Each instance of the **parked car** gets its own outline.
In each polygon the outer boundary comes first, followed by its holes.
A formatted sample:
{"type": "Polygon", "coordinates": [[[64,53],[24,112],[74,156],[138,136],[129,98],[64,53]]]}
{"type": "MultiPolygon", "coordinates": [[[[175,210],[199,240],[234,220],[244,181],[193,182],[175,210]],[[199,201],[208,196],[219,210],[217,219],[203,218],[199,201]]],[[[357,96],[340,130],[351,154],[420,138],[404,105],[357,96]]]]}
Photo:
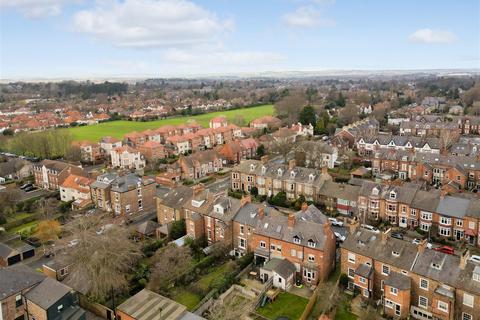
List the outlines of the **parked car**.
{"type": "Polygon", "coordinates": [[[67,244],[68,247],[73,247],[77,245],[79,241],[78,239],[72,239],[74,240],[70,240],[67,244]]]}
{"type": "Polygon", "coordinates": [[[31,183],[27,183],[23,185],[19,188],[22,190],[27,189],[25,188],[33,187],[33,184],[31,183]]]}
{"type": "Polygon", "coordinates": [[[331,224],[332,225],[336,226],[343,227],[344,223],[343,222],[338,220],[335,218],[330,217],[329,219],[328,217],[328,219],[331,224]]]}
{"type": "Polygon", "coordinates": [[[338,241],[342,242],[345,241],[346,237],[337,232],[334,232],[334,234],[337,240],[338,241]]]}
{"type": "MultiPolygon", "coordinates": [[[[420,244],[422,240],[417,238],[416,238],[412,240],[412,243],[416,245],[419,245],[420,244]]],[[[432,249],[432,247],[433,247],[431,243],[427,243],[426,245],[428,249],[432,249]]]]}
{"type": "Polygon", "coordinates": [[[361,224],[361,228],[362,228],[366,230],[368,230],[375,233],[380,233],[380,230],[377,228],[373,226],[365,224],[361,224]]]}
{"type": "Polygon", "coordinates": [[[444,245],[444,246],[439,247],[434,249],[435,251],[442,252],[448,254],[454,254],[454,248],[444,245]]]}
{"type": "Polygon", "coordinates": [[[36,190],[37,189],[33,186],[29,186],[24,189],[23,190],[23,191],[28,192],[36,190]]]}
{"type": "Polygon", "coordinates": [[[472,255],[471,257],[470,255],[469,261],[480,263],[480,255],[472,255]]]}
{"type": "Polygon", "coordinates": [[[391,237],[394,238],[398,239],[403,240],[404,238],[403,234],[398,232],[395,232],[391,234],[391,237]]]}

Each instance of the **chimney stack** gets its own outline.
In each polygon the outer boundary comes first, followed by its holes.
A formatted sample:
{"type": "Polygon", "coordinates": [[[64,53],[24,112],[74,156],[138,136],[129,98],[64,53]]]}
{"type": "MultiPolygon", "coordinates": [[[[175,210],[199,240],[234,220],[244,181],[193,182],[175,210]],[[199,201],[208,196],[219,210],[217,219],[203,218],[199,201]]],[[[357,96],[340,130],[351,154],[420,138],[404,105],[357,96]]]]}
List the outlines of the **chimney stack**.
{"type": "Polygon", "coordinates": [[[356,231],[359,226],[360,222],[359,224],[358,218],[357,220],[351,220],[353,221],[349,224],[348,228],[349,226],[349,232],[352,234],[356,231]]]}
{"type": "Polygon", "coordinates": [[[440,191],[440,197],[441,199],[446,198],[444,197],[448,194],[447,190],[446,190],[443,188],[441,188],[440,191]]]}
{"type": "Polygon", "coordinates": [[[295,168],[296,164],[296,163],[295,159],[293,159],[289,161],[288,164],[288,168],[289,170],[293,170],[295,168]]]}
{"type": "Polygon", "coordinates": [[[460,258],[460,262],[459,267],[461,270],[464,270],[468,261],[468,260],[470,257],[470,252],[467,248],[463,253],[460,258]]]}
{"type": "Polygon", "coordinates": [[[251,202],[251,195],[245,195],[241,197],[240,206],[242,207],[246,205],[246,204],[251,202]]]}
{"type": "Polygon", "coordinates": [[[304,212],[308,209],[308,205],[305,201],[303,204],[302,202],[301,211],[304,212]]]}
{"type": "Polygon", "coordinates": [[[424,239],[422,240],[421,240],[418,246],[418,253],[420,254],[424,252],[427,246],[427,243],[428,239],[424,239]]]}
{"type": "Polygon", "coordinates": [[[323,166],[321,169],[321,174],[324,175],[328,175],[328,168],[327,166],[323,166]]]}
{"type": "Polygon", "coordinates": [[[391,228],[390,228],[384,232],[382,232],[381,237],[381,242],[384,246],[386,244],[389,238],[389,233],[391,232],[391,228]]]}
{"type": "Polygon", "coordinates": [[[259,206],[258,211],[258,216],[260,220],[264,218],[265,214],[265,209],[263,205],[261,206],[259,206]]]}
{"type": "Polygon", "coordinates": [[[291,212],[288,216],[288,226],[289,228],[293,228],[295,224],[295,215],[292,213],[291,212]]]}
{"type": "Polygon", "coordinates": [[[198,183],[200,184],[195,185],[192,187],[193,193],[194,196],[199,194],[200,193],[205,190],[204,185],[202,183],[198,183]]]}

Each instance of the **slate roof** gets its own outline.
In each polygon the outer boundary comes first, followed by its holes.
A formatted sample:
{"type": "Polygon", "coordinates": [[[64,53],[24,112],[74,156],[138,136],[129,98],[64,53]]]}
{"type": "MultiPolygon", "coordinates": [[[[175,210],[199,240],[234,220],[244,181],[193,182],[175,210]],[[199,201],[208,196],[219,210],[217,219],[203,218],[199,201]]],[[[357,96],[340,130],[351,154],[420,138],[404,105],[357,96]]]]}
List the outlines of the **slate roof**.
{"type": "Polygon", "coordinates": [[[23,290],[29,288],[45,279],[45,276],[22,264],[16,264],[16,265],[4,268],[0,268],[0,277],[2,284],[0,287],[0,300],[22,291],[23,290]]]}
{"type": "Polygon", "coordinates": [[[418,248],[416,245],[406,241],[389,237],[385,243],[381,243],[381,234],[376,234],[370,231],[362,229],[357,229],[353,234],[349,234],[341,246],[346,249],[355,253],[370,257],[382,262],[396,266],[401,269],[406,270],[410,270],[417,254],[418,248]]]}
{"type": "Polygon", "coordinates": [[[384,283],[386,285],[394,287],[401,290],[410,290],[411,286],[411,278],[403,274],[391,271],[384,283]]]}
{"type": "Polygon", "coordinates": [[[300,183],[310,183],[319,186],[326,181],[332,180],[331,176],[327,174],[322,174],[320,170],[296,166],[291,170],[288,169],[288,165],[274,163],[270,162],[265,164],[258,160],[245,160],[231,170],[234,171],[238,171],[247,174],[253,174],[259,176],[264,176],[276,179],[294,181],[300,183]],[[311,174],[313,178],[313,181],[309,181],[311,174]],[[294,176],[291,175],[292,171],[294,172],[294,176]]]}
{"type": "Polygon", "coordinates": [[[273,271],[280,275],[283,279],[287,279],[291,276],[296,272],[296,268],[295,265],[288,260],[287,259],[271,258],[262,268],[266,270],[273,271]]]}
{"type": "Polygon", "coordinates": [[[337,198],[338,199],[342,199],[352,201],[357,201],[358,197],[361,187],[353,185],[337,183],[332,181],[326,181],[319,190],[319,195],[337,198]]]}
{"type": "Polygon", "coordinates": [[[138,225],[136,229],[137,232],[143,235],[149,235],[153,233],[155,233],[156,230],[159,226],[159,224],[153,221],[148,220],[138,225]]]}
{"type": "Polygon", "coordinates": [[[154,181],[153,179],[143,179],[142,177],[135,173],[129,173],[122,176],[118,176],[112,183],[112,188],[111,190],[115,192],[126,192],[130,190],[135,189],[137,188],[139,183],[141,186],[148,185],[155,182],[154,181]]]}
{"type": "Polygon", "coordinates": [[[439,138],[431,137],[407,136],[379,134],[374,136],[367,136],[361,137],[357,140],[362,140],[366,143],[372,144],[376,141],[382,146],[386,146],[393,142],[395,146],[399,146],[406,147],[410,143],[411,146],[417,148],[423,148],[426,144],[432,149],[440,149],[441,145],[441,141],[439,138]]]}
{"type": "MultiPolygon", "coordinates": [[[[310,214],[302,213],[300,211],[295,214],[295,223],[293,227],[288,227],[288,217],[284,215],[274,216],[275,215],[266,216],[262,219],[258,219],[255,228],[255,233],[265,236],[281,240],[292,243],[294,242],[294,237],[298,237],[302,246],[307,246],[309,241],[314,241],[316,249],[323,249],[327,238],[327,236],[324,231],[323,224],[319,223],[319,221],[327,221],[327,218],[317,209],[312,208],[310,214]],[[312,213],[316,212],[316,216],[312,213]]],[[[312,204],[309,208],[313,206],[312,204]]]]}
{"type": "Polygon", "coordinates": [[[71,288],[51,278],[47,277],[39,284],[25,294],[26,299],[34,303],[43,309],[47,310],[54,304],[63,297],[72,291],[71,288]]]}
{"type": "Polygon", "coordinates": [[[190,201],[193,195],[193,189],[187,186],[180,185],[172,189],[168,188],[160,188],[157,193],[157,198],[160,199],[161,203],[167,207],[177,209],[181,209],[186,202],[190,201]]]}
{"type": "Polygon", "coordinates": [[[361,264],[356,268],[355,273],[356,274],[362,277],[367,278],[369,279],[372,275],[373,274],[373,270],[372,266],[365,264],[361,264]]]}

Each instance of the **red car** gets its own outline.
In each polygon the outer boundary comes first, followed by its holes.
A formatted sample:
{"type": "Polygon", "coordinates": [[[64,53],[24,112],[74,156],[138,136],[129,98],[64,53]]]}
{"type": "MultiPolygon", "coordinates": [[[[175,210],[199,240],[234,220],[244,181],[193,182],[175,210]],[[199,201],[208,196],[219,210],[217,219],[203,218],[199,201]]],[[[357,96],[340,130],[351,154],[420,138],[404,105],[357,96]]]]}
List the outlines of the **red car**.
{"type": "Polygon", "coordinates": [[[448,254],[454,254],[454,249],[451,247],[445,245],[437,248],[434,248],[433,250],[441,252],[448,254]]]}

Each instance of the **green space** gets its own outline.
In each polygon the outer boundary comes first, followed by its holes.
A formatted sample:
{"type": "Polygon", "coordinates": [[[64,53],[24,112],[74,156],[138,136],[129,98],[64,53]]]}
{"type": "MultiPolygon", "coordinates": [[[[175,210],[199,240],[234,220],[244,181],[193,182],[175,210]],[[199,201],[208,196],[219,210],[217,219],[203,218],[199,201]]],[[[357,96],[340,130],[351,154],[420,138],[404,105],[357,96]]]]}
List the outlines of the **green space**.
{"type": "Polygon", "coordinates": [[[247,123],[254,119],[268,115],[273,115],[274,109],[272,104],[232,110],[215,112],[192,116],[183,116],[153,121],[142,122],[140,121],[114,121],[102,123],[97,125],[74,127],[66,129],[72,134],[75,140],[82,140],[97,141],[106,136],[112,136],[117,138],[121,138],[127,133],[134,131],[143,131],[149,129],[156,129],[166,125],[176,125],[183,124],[191,120],[196,120],[201,126],[208,127],[209,119],[222,115],[227,117],[227,119],[232,120],[238,116],[242,116],[247,123]]]}
{"type": "Polygon", "coordinates": [[[302,297],[288,293],[289,292],[281,292],[278,296],[274,302],[268,303],[263,307],[257,308],[257,313],[269,319],[275,320],[280,317],[286,317],[291,320],[295,320],[300,318],[305,308],[308,303],[308,300],[302,297]]]}
{"type": "Polygon", "coordinates": [[[350,307],[350,299],[348,295],[343,294],[339,303],[335,314],[335,320],[356,320],[357,316],[351,312],[349,311],[350,307]]]}
{"type": "Polygon", "coordinates": [[[18,213],[11,215],[7,216],[7,221],[8,223],[11,222],[24,219],[29,217],[33,214],[29,213],[26,213],[27,212],[23,213],[18,213]]]}
{"type": "Polygon", "coordinates": [[[171,298],[177,302],[181,304],[186,306],[189,311],[192,311],[194,307],[198,305],[202,299],[202,296],[199,295],[190,291],[186,288],[177,288],[172,291],[171,298]]]}
{"type": "Polygon", "coordinates": [[[199,280],[186,286],[178,287],[173,289],[170,295],[172,299],[186,306],[187,306],[188,310],[192,310],[202,299],[210,290],[212,284],[216,279],[220,279],[234,270],[236,266],[236,262],[229,261],[228,262],[212,268],[205,274],[200,276],[199,280]]]}
{"type": "Polygon", "coordinates": [[[20,234],[22,233],[26,233],[30,234],[33,229],[38,225],[38,221],[31,221],[31,222],[23,224],[17,227],[9,229],[8,232],[8,233],[12,234],[16,233],[20,234]]]}

